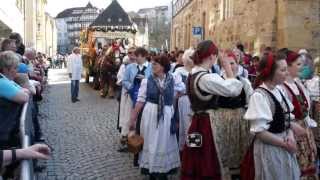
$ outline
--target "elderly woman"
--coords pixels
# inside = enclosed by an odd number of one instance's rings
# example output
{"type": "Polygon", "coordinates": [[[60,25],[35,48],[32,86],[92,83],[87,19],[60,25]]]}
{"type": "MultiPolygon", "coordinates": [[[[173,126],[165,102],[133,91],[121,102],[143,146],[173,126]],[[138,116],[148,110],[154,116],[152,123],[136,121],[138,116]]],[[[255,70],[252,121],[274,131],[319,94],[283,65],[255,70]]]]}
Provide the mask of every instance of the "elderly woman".
{"type": "Polygon", "coordinates": [[[22,104],[28,101],[29,99],[29,92],[28,90],[23,88],[18,85],[13,81],[16,76],[17,72],[17,68],[19,64],[19,59],[17,55],[14,52],[10,51],[5,51],[0,53],[0,98],[3,98],[16,103],[22,104]]]}
{"type": "MultiPolygon", "coordinates": [[[[178,98],[177,106],[179,122],[179,147],[180,151],[182,151],[185,144],[185,141],[188,129],[190,125],[191,118],[191,114],[190,101],[186,93],[186,91],[183,92],[179,94],[177,94],[178,98]]],[[[188,76],[192,69],[194,65],[193,61],[190,57],[193,55],[194,51],[193,49],[187,49],[182,56],[183,66],[176,69],[174,73],[175,76],[180,76],[185,85],[187,84],[187,80],[188,76]]]]}
{"type": "Polygon", "coordinates": [[[140,87],[136,106],[132,115],[131,120],[130,130],[135,130],[135,122],[139,112],[143,109],[141,121],[141,127],[140,132],[144,140],[143,150],[140,154],[139,164],[143,174],[149,174],[150,179],[167,179],[167,174],[175,172],[180,165],[179,151],[177,141],[175,134],[170,131],[172,125],[171,120],[173,116],[173,109],[174,91],[182,91],[185,87],[183,83],[175,78],[169,73],[170,69],[170,60],[165,56],[155,57],[152,63],[152,67],[153,73],[149,78],[143,79],[140,87]]]}

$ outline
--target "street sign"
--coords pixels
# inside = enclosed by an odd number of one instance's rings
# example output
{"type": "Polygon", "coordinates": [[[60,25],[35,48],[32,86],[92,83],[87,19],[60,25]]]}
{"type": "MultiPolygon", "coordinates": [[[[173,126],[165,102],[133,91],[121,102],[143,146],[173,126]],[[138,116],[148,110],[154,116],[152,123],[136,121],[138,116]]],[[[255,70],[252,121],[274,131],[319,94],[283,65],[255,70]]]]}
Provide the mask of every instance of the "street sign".
{"type": "Polygon", "coordinates": [[[196,37],[201,38],[203,33],[202,32],[202,27],[192,27],[192,35],[196,37]]]}

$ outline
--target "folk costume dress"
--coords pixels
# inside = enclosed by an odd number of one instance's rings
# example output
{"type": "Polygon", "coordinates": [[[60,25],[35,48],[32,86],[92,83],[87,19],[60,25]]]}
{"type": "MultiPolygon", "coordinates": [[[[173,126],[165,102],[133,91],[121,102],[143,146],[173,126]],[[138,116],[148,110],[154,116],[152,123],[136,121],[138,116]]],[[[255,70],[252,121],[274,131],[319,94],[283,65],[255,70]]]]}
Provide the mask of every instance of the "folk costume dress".
{"type": "Polygon", "coordinates": [[[218,109],[214,110],[211,115],[215,120],[211,121],[211,125],[215,133],[214,137],[218,148],[218,153],[221,164],[223,177],[226,179],[231,179],[231,174],[239,174],[240,163],[250,143],[249,123],[243,119],[250,96],[253,92],[250,81],[248,79],[238,76],[237,79],[244,85],[239,96],[235,97],[230,97],[218,96],[218,109]]]}
{"type": "MultiPolygon", "coordinates": [[[[285,92],[281,88],[281,86],[277,86],[273,89],[269,89],[265,84],[261,84],[254,92],[250,99],[247,111],[244,118],[250,122],[250,132],[254,134],[265,131],[267,130],[275,135],[283,138],[287,136],[287,132],[290,127],[290,119],[295,118],[291,113],[294,107],[285,96],[285,92]]],[[[300,180],[300,171],[296,155],[288,152],[284,148],[265,143],[258,138],[254,139],[253,147],[254,163],[249,166],[255,169],[255,180],[300,180]]]]}
{"type": "Polygon", "coordinates": [[[319,75],[314,75],[313,79],[307,80],[305,84],[307,89],[310,93],[310,97],[312,102],[312,115],[311,117],[316,121],[317,125],[317,127],[313,128],[313,133],[314,135],[317,148],[320,149],[320,126],[319,128],[320,120],[320,79],[319,75]]]}
{"type": "Polygon", "coordinates": [[[196,133],[202,135],[202,143],[201,147],[190,147],[185,145],[182,156],[182,168],[181,179],[184,180],[204,180],[203,179],[218,180],[222,179],[221,165],[215,141],[215,129],[212,125],[211,121],[215,121],[215,117],[211,116],[212,112],[217,106],[217,96],[227,96],[234,97],[239,95],[243,86],[239,80],[235,79],[223,79],[217,74],[210,73],[207,69],[199,66],[195,66],[188,78],[187,85],[187,91],[191,104],[192,111],[194,112],[188,132],[188,134],[192,134],[196,133]]]}
{"type": "Polygon", "coordinates": [[[293,81],[295,82],[285,82],[283,86],[287,93],[288,98],[290,99],[294,107],[295,122],[302,126],[306,131],[306,135],[296,137],[297,145],[298,148],[297,157],[301,172],[302,176],[301,180],[302,179],[318,179],[316,172],[316,165],[317,151],[314,138],[312,131],[310,127],[316,127],[317,125],[315,121],[310,118],[309,113],[311,105],[310,104],[310,97],[303,85],[297,80],[293,81]]]}
{"type": "Polygon", "coordinates": [[[120,67],[120,68],[117,75],[117,84],[122,87],[121,92],[120,104],[119,113],[119,127],[121,130],[121,135],[126,136],[129,132],[129,122],[131,113],[132,105],[132,101],[128,93],[128,90],[124,87],[122,85],[122,80],[126,69],[128,65],[129,64],[122,64],[120,67]]]}
{"type": "MultiPolygon", "coordinates": [[[[139,90],[142,80],[136,77],[140,74],[140,75],[144,75],[145,78],[148,78],[151,74],[152,70],[151,63],[150,63],[146,61],[145,63],[140,65],[136,63],[132,63],[128,65],[127,65],[122,82],[122,86],[126,89],[132,102],[132,107],[133,109],[135,105],[137,100],[139,90]]],[[[136,133],[140,135],[141,112],[138,116],[136,126],[136,133]]],[[[138,165],[138,160],[139,158],[137,153],[134,157],[134,166],[137,167],[138,165]]]]}
{"type": "MultiPolygon", "coordinates": [[[[192,110],[191,110],[189,97],[187,95],[185,90],[183,93],[182,91],[182,96],[178,98],[177,106],[179,122],[179,137],[178,139],[179,143],[179,147],[180,151],[182,151],[184,147],[186,139],[186,137],[191,121],[191,116],[192,110]]],[[[177,68],[174,74],[181,77],[181,79],[186,86],[187,86],[187,80],[189,73],[185,68],[186,67],[180,67],[178,68],[177,68]]]]}
{"type": "Polygon", "coordinates": [[[184,83],[176,81],[173,76],[168,73],[162,80],[152,75],[148,78],[143,80],[140,87],[137,102],[144,102],[145,104],[142,114],[141,121],[140,133],[144,140],[143,150],[139,153],[139,164],[143,174],[151,174],[155,175],[173,173],[180,165],[180,161],[178,145],[176,135],[170,132],[172,118],[174,113],[173,109],[174,91],[181,91],[185,89],[184,83]]]}

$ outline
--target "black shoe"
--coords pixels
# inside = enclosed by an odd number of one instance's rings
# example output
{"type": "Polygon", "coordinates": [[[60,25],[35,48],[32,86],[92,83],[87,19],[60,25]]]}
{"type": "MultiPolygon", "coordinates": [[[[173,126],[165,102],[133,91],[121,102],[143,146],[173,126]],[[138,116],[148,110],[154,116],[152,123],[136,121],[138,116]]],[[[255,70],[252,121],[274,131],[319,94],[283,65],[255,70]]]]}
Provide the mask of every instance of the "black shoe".
{"type": "Polygon", "coordinates": [[[125,153],[128,152],[128,147],[122,147],[117,150],[117,151],[121,153],[125,153]]]}
{"type": "Polygon", "coordinates": [[[75,100],[76,102],[80,102],[80,99],[76,98],[75,100]]]}
{"type": "Polygon", "coordinates": [[[45,165],[36,165],[38,166],[34,167],[34,171],[38,173],[40,173],[45,172],[43,171],[47,168],[46,167],[45,165]]]}

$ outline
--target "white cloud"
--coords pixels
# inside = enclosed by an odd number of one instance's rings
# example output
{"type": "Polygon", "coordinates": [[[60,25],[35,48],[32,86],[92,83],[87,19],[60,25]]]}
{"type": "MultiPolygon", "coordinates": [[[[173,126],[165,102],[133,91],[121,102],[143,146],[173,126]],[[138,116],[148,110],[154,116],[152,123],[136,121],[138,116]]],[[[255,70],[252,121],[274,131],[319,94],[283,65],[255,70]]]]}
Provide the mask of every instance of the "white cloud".
{"type": "MultiPolygon", "coordinates": [[[[170,5],[171,0],[118,0],[118,1],[125,11],[136,11],[142,8],[148,8],[156,6],[165,5],[170,5]]],[[[65,9],[75,7],[82,7],[86,5],[89,1],[89,0],[48,0],[48,5],[47,3],[46,11],[50,13],[52,16],[56,16],[57,14],[65,9]]],[[[112,0],[90,0],[91,4],[99,9],[104,8],[105,8],[110,4],[112,0]]]]}

